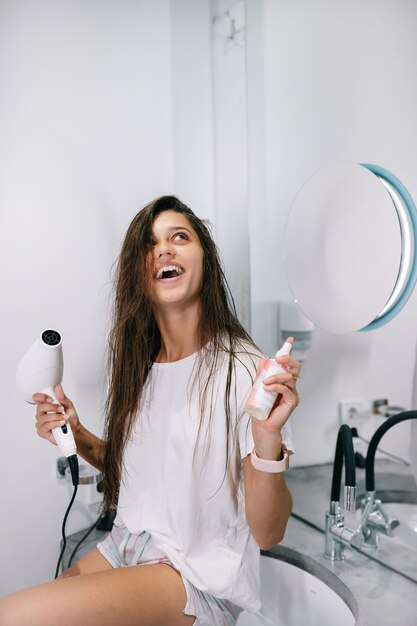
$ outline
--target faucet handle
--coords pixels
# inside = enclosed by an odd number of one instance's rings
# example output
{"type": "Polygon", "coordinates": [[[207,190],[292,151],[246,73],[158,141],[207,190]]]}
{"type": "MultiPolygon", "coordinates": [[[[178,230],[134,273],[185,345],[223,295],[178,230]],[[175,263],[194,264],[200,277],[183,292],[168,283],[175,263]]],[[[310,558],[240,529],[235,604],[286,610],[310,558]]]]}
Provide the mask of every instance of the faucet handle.
{"type": "Polygon", "coordinates": [[[362,513],[361,518],[357,527],[353,533],[350,541],[351,545],[359,549],[363,544],[365,540],[365,528],[369,514],[373,511],[373,502],[367,501],[365,505],[362,513]]]}
{"type": "Polygon", "coordinates": [[[350,545],[355,548],[360,549],[364,543],[365,539],[364,535],[361,528],[358,527],[353,533],[350,540],[350,545]]]}
{"type": "Polygon", "coordinates": [[[400,523],[397,519],[389,516],[384,509],[380,500],[376,500],[373,505],[373,510],[368,515],[366,522],[366,524],[389,537],[393,537],[398,531],[400,523]]]}

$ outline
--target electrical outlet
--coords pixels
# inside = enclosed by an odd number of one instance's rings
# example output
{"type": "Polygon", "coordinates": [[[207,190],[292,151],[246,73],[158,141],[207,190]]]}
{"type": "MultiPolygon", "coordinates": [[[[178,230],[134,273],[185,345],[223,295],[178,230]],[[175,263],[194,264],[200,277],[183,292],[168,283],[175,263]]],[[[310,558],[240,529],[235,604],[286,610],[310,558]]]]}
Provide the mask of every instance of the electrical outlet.
{"type": "Polygon", "coordinates": [[[352,427],[358,425],[361,419],[362,415],[364,402],[363,399],[349,399],[339,401],[339,415],[340,423],[343,424],[345,423],[352,427]]]}

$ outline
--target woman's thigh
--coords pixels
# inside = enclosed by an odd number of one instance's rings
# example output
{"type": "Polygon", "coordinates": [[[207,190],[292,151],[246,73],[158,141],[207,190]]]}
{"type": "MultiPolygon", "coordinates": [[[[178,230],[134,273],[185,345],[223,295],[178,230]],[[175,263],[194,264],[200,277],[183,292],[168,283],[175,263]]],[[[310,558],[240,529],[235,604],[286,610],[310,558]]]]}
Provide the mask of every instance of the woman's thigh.
{"type": "Polygon", "coordinates": [[[96,548],[80,559],[73,565],[59,576],[59,579],[80,575],[94,573],[101,571],[106,571],[112,569],[112,566],[100,552],[100,551],[96,548]]]}
{"type": "Polygon", "coordinates": [[[88,624],[92,626],[113,626],[118,623],[127,626],[192,626],[196,618],[182,614],[186,601],[186,592],[179,572],[167,564],[154,564],[120,568],[62,577],[52,582],[21,591],[0,600],[0,625],[5,626],[65,626],[74,626],[74,624],[88,624]]]}

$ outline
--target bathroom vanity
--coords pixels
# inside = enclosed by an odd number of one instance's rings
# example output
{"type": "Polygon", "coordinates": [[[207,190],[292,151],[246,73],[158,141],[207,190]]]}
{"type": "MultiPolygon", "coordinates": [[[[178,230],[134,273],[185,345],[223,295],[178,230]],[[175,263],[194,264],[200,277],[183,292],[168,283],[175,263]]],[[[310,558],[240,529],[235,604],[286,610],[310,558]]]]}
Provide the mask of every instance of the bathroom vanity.
{"type": "MultiPolygon", "coordinates": [[[[325,464],[291,469],[287,472],[287,483],[293,495],[293,515],[290,519],[284,540],[269,552],[278,556],[282,550],[293,549],[300,553],[300,567],[308,568],[311,573],[323,578],[323,568],[335,576],[326,581],[344,600],[356,618],[356,626],[383,626],[394,623],[400,626],[415,626],[417,622],[417,547],[396,542],[396,538],[381,537],[381,548],[375,551],[346,548],[344,560],[334,562],[324,557],[325,529],[325,514],[328,508],[333,464],[325,464]]],[[[377,493],[384,499],[385,494],[394,511],[394,500],[417,500],[417,487],[409,467],[380,459],[375,463],[375,480],[377,493]]],[[[364,470],[357,469],[358,504],[364,490],[364,470]]],[[[359,519],[353,514],[347,520],[352,527],[359,519]]]]}

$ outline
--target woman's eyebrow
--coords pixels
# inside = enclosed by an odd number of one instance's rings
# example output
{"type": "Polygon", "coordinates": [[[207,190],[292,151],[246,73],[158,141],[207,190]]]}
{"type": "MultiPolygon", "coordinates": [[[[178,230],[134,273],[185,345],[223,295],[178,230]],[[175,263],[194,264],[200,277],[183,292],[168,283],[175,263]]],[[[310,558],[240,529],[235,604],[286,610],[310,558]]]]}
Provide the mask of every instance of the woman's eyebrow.
{"type": "MultiPolygon", "coordinates": [[[[191,237],[195,237],[194,236],[195,233],[186,227],[182,226],[178,226],[172,225],[174,226],[168,226],[164,232],[169,233],[182,230],[183,231],[187,231],[191,237]]],[[[153,239],[154,238],[158,236],[153,230],[152,235],[153,239]]]]}
{"type": "Polygon", "coordinates": [[[189,229],[183,226],[170,226],[168,229],[168,231],[183,230],[187,231],[188,233],[193,234],[189,229]]]}

